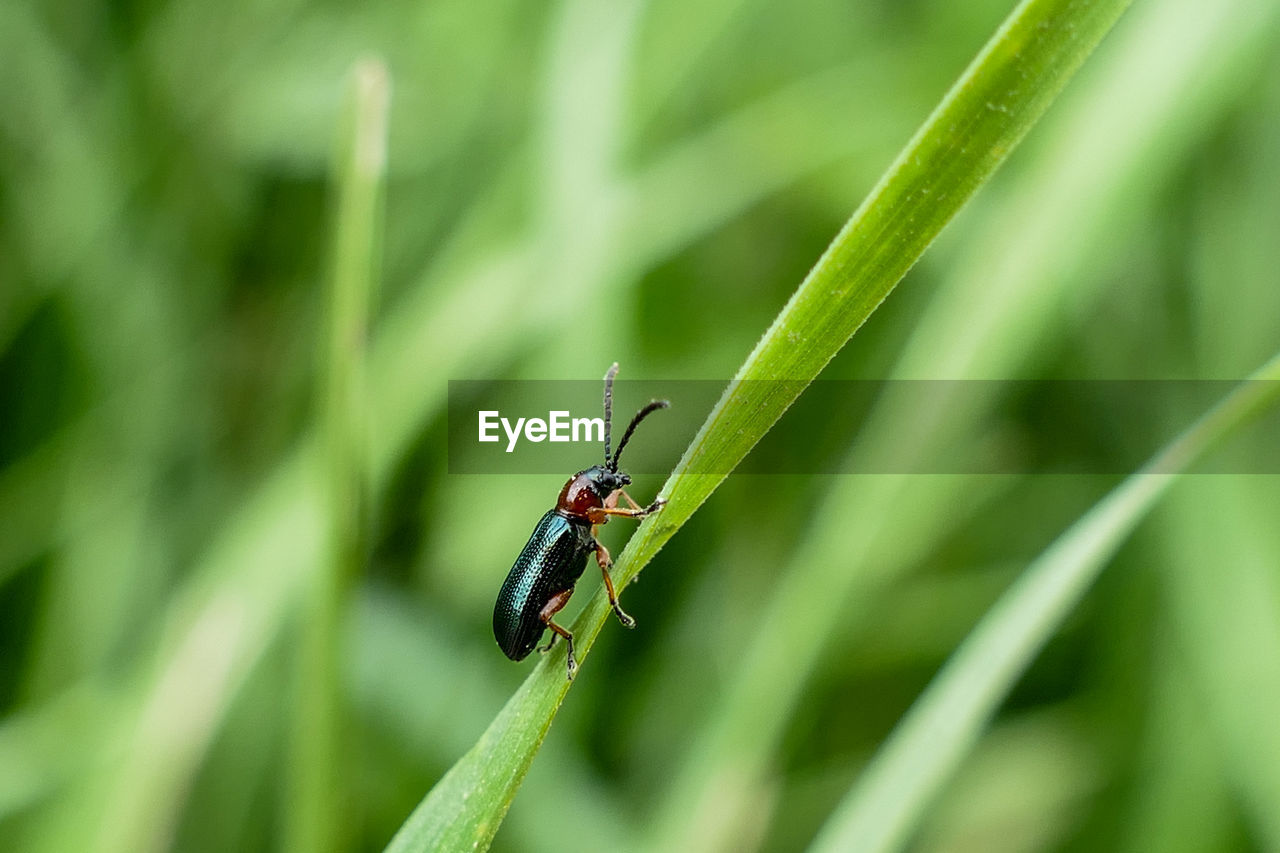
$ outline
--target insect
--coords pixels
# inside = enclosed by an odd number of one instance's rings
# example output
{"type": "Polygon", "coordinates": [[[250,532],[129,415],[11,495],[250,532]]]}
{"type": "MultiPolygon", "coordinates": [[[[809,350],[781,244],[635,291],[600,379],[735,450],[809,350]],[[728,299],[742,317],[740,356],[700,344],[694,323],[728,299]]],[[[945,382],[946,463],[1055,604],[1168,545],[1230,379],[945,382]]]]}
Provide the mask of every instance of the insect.
{"type": "Polygon", "coordinates": [[[611,607],[624,627],[633,628],[636,622],[622,610],[609,572],[612,562],[608,549],[595,537],[598,526],[606,523],[611,515],[639,520],[660,510],[666,502],[660,498],[642,509],[623,488],[632,482],[627,474],[618,470],[619,458],[639,423],[655,411],[669,407],[668,401],[652,401],[638,411],[628,426],[614,454],[610,457],[612,390],[618,366],[615,362],[604,377],[604,464],[591,466],[571,476],[561,491],[555,507],[544,514],[511,569],[498,595],[493,616],[494,635],[501,650],[512,660],[521,661],[536,647],[548,627],[553,633],[550,641],[538,651],[547,652],[561,636],[568,646],[567,673],[571,681],[577,668],[573,647],[573,635],[552,618],[567,604],[592,552],[600,568],[611,607]],[[618,508],[618,499],[624,499],[628,508],[618,508]]]}

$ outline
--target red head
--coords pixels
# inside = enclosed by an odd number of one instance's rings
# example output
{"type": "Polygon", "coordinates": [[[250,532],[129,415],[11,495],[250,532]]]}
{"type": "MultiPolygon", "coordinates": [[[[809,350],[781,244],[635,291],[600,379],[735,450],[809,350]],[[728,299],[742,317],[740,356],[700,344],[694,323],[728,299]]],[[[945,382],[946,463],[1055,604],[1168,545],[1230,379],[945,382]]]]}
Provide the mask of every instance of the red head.
{"type": "Polygon", "coordinates": [[[567,481],[559,496],[556,508],[563,514],[585,518],[589,509],[603,507],[605,502],[612,493],[630,483],[630,478],[626,474],[613,471],[601,466],[593,466],[576,474],[567,481]]]}

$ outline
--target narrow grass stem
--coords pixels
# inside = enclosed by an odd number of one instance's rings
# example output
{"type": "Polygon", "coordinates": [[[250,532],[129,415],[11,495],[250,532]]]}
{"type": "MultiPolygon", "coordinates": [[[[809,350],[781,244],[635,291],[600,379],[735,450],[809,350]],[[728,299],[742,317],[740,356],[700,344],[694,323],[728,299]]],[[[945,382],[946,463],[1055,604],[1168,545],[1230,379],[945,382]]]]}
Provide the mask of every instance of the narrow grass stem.
{"type": "Polygon", "coordinates": [[[326,528],[322,554],[306,594],[298,653],[291,788],[286,823],[287,849],[321,851],[340,849],[343,830],[340,768],[343,740],[338,663],[341,658],[340,640],[351,584],[361,568],[367,535],[368,476],[365,367],[370,307],[377,281],[380,208],[385,167],[389,82],[386,67],[376,60],[364,60],[354,67],[336,169],[337,204],[324,362],[322,488],[326,528]]]}

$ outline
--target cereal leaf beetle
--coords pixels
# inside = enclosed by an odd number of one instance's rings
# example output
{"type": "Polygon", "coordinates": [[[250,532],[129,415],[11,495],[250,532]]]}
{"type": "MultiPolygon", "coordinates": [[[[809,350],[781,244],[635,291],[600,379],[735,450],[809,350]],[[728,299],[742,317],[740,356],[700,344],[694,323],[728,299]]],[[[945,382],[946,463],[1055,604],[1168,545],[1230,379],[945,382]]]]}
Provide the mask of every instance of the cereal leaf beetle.
{"type": "Polygon", "coordinates": [[[588,556],[594,552],[612,608],[624,627],[633,628],[636,622],[622,610],[609,571],[612,563],[608,550],[596,537],[596,529],[614,515],[638,520],[660,510],[666,501],[659,499],[642,509],[623,488],[632,482],[627,474],[618,470],[619,458],[639,423],[650,414],[669,405],[668,401],[653,401],[639,410],[627,427],[615,453],[610,457],[612,390],[618,366],[615,362],[604,377],[604,464],[592,466],[573,475],[562,488],[556,506],[543,515],[511,569],[498,595],[493,616],[494,635],[501,650],[513,661],[523,660],[537,645],[548,628],[553,632],[550,642],[538,651],[548,651],[561,636],[568,646],[567,675],[572,680],[577,668],[571,633],[552,619],[566,605],[585,569],[588,556]],[[617,508],[619,497],[628,504],[628,508],[617,508]]]}

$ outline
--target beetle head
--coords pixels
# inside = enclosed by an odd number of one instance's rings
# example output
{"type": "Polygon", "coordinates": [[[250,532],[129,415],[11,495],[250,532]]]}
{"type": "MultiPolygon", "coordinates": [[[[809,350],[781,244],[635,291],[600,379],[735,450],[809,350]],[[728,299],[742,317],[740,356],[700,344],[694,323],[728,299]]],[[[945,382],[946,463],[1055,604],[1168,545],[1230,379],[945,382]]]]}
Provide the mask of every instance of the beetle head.
{"type": "Polygon", "coordinates": [[[578,477],[584,477],[589,481],[591,489],[603,500],[608,498],[615,491],[632,483],[628,474],[603,466],[596,465],[589,468],[579,473],[578,477]]]}

